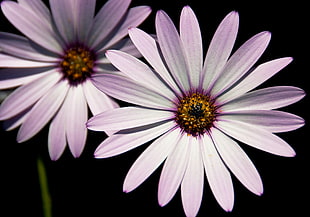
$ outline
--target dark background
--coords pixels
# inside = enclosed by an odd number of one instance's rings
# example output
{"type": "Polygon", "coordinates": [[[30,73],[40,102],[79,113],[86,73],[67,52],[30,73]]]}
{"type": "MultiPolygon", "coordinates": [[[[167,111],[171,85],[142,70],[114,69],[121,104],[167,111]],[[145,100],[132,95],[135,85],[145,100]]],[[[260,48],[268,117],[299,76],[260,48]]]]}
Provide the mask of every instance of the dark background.
{"type": "MultiPolygon", "coordinates": [[[[135,160],[142,152],[148,144],[116,157],[105,159],[93,159],[93,153],[97,146],[105,137],[104,133],[96,132],[89,132],[87,143],[82,156],[78,159],[74,159],[67,148],[64,154],[57,162],[53,162],[49,159],[47,147],[47,127],[29,141],[18,145],[15,141],[17,130],[9,132],[0,131],[0,159],[1,183],[0,187],[1,209],[3,216],[42,216],[41,198],[36,163],[38,157],[42,158],[46,166],[50,193],[51,193],[54,217],[73,216],[184,216],[179,190],[168,206],[160,207],[157,202],[157,190],[161,167],[139,187],[132,192],[127,194],[122,192],[122,185],[127,172],[135,160]]],[[[164,9],[178,26],[180,13],[183,6],[190,5],[198,17],[203,37],[205,53],[213,34],[219,24],[226,14],[233,10],[238,11],[240,16],[240,26],[235,49],[256,33],[267,30],[272,32],[272,41],[259,63],[273,59],[288,56],[294,57],[294,61],[279,73],[261,86],[290,85],[302,88],[309,93],[309,88],[307,84],[309,70],[308,59],[309,38],[306,5],[297,1],[241,1],[162,0],[133,0],[131,6],[142,5],[150,5],[153,10],[152,14],[140,28],[150,33],[155,33],[154,23],[156,10],[164,9]]],[[[288,158],[276,156],[257,150],[241,144],[260,172],[264,185],[264,194],[260,197],[250,193],[234,176],[235,202],[232,213],[227,213],[218,205],[205,179],[204,196],[198,216],[224,216],[228,217],[261,215],[266,216],[284,215],[303,216],[309,211],[309,176],[308,139],[309,127],[306,126],[298,130],[280,134],[281,138],[285,139],[295,150],[297,154],[295,158],[288,158]]],[[[309,100],[307,96],[303,100],[282,110],[302,116],[305,120],[309,120],[309,100]]],[[[8,22],[1,12],[0,19],[1,23],[0,31],[19,33],[8,22]]],[[[98,0],[98,10],[105,1],[98,0]]]]}

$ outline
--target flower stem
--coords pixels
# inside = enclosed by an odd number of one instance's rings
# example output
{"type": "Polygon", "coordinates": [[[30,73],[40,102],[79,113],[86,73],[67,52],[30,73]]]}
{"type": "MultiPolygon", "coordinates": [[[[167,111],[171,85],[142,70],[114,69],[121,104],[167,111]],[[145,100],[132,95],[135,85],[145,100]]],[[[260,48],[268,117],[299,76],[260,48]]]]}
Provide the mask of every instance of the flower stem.
{"type": "Polygon", "coordinates": [[[39,157],[37,161],[37,165],[39,180],[41,191],[42,204],[44,217],[52,217],[52,206],[50,194],[48,188],[48,184],[47,180],[46,171],[44,164],[40,157],[39,157]]]}

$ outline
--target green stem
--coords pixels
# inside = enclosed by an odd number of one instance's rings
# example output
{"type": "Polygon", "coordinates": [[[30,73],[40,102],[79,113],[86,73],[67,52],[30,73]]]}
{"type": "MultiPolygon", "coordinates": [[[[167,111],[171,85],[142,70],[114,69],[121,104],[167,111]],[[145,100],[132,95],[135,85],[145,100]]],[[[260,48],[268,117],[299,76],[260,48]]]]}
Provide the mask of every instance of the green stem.
{"type": "Polygon", "coordinates": [[[39,180],[41,190],[42,204],[44,217],[52,217],[52,206],[50,194],[48,189],[48,185],[46,173],[46,170],[42,160],[39,157],[37,161],[37,165],[39,180]]]}

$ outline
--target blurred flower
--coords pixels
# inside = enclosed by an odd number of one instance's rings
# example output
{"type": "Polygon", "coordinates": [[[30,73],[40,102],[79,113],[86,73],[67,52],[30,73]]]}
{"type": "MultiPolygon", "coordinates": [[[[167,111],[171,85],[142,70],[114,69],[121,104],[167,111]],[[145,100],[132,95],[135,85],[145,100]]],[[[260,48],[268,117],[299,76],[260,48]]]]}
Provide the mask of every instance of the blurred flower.
{"type": "Polygon", "coordinates": [[[238,141],[273,154],[291,157],[295,155],[294,150],[283,140],[273,133],[294,130],[304,125],[304,120],[296,115],[280,111],[272,110],[295,103],[305,96],[304,91],[296,87],[286,86],[279,86],[253,90],[287,65],[293,60],[289,57],[276,59],[252,68],[266,49],[272,35],[268,32],[262,32],[252,37],[231,55],[238,29],[239,20],[238,13],[234,12],[229,13],[218,27],[210,44],[204,63],[203,62],[202,40],[199,25],[195,15],[191,8],[186,6],[181,13],[179,34],[166,12],[158,11],[156,18],[156,27],[157,41],[141,30],[134,28],[129,29],[130,38],[152,68],[132,56],[121,51],[110,50],[106,52],[107,58],[124,74],[113,74],[97,75],[92,78],[99,89],[116,98],[137,105],[110,110],[97,115],[88,121],[88,128],[97,131],[119,131],[101,143],[95,152],[95,158],[106,158],[126,152],[147,142],[154,140],[135,162],[127,174],[123,187],[124,192],[130,192],[143,182],[165,161],[159,181],[158,200],[162,207],[172,199],[180,185],[183,206],[187,216],[195,216],[201,204],[205,173],[211,189],[216,199],[224,210],[229,211],[233,209],[234,197],[233,186],[230,172],[232,172],[245,187],[258,196],[263,193],[263,185],[259,174],[252,162],[236,141],[238,141]]]}
{"type": "Polygon", "coordinates": [[[67,142],[74,157],[79,157],[83,150],[87,135],[85,124],[88,118],[88,106],[93,114],[118,107],[117,103],[95,88],[90,79],[94,74],[109,73],[114,73],[115,69],[105,57],[105,50],[110,49],[119,49],[130,53],[136,56],[140,55],[128,38],[123,39],[128,33],[128,28],[137,26],[147,18],[151,11],[150,7],[144,6],[134,7],[128,10],[131,0],[109,0],[94,17],[96,0],[50,0],[51,13],[41,0],[18,0],[18,3],[11,1],[2,1],[1,7],[4,14],[7,18],[25,37],[3,32],[0,33],[0,67],[5,68],[0,71],[0,88],[4,89],[19,86],[2,104],[0,108],[0,120],[7,120],[4,124],[8,131],[21,125],[17,137],[17,142],[23,142],[31,138],[51,120],[48,138],[49,153],[52,160],[57,160],[63,152],[67,142]]]}

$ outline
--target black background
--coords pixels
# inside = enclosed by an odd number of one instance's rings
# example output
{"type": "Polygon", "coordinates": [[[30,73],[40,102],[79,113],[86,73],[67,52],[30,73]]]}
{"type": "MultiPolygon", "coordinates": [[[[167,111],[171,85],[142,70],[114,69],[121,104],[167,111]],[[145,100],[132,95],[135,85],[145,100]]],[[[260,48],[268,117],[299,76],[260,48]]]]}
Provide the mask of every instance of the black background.
{"type": "MultiPolygon", "coordinates": [[[[15,142],[17,130],[9,132],[0,131],[1,179],[0,185],[1,211],[5,216],[42,216],[41,199],[36,163],[38,156],[42,158],[46,166],[50,192],[52,197],[53,217],[74,216],[184,216],[179,190],[168,206],[160,207],[157,202],[157,190],[161,167],[139,187],[131,193],[122,193],[122,187],[123,181],[131,165],[148,144],[116,157],[105,159],[93,159],[93,153],[97,146],[105,137],[104,133],[94,132],[89,132],[86,147],[80,159],[74,159],[67,148],[62,157],[56,163],[49,159],[47,147],[47,126],[40,133],[30,140],[21,144],[15,142]]],[[[290,85],[299,87],[309,92],[307,83],[309,70],[308,63],[309,56],[307,52],[309,48],[308,37],[307,4],[296,1],[212,1],[190,0],[133,0],[131,6],[142,5],[148,5],[152,7],[153,11],[151,15],[140,27],[149,33],[155,33],[154,23],[156,11],[160,9],[164,9],[178,26],[180,13],[183,6],[190,5],[197,15],[202,32],[205,52],[213,34],[219,24],[226,14],[233,10],[238,11],[240,16],[240,26],[235,49],[256,33],[267,30],[272,32],[271,43],[258,63],[273,59],[288,56],[294,57],[294,61],[279,73],[261,86],[290,85]]],[[[233,177],[235,193],[235,201],[234,208],[231,213],[227,213],[218,205],[211,192],[206,179],[203,199],[198,216],[224,216],[228,217],[262,215],[274,216],[286,215],[303,216],[307,213],[309,204],[309,166],[308,137],[309,129],[307,125],[299,130],[280,134],[281,138],[285,139],[295,150],[297,154],[295,158],[288,158],[276,156],[251,148],[241,144],[260,172],[264,185],[264,194],[260,197],[251,193],[233,177]]],[[[282,110],[302,116],[305,120],[309,120],[309,102],[307,96],[303,100],[282,110]]],[[[20,33],[12,27],[1,12],[1,31],[20,33]]],[[[98,0],[98,10],[105,1],[98,0]]]]}

